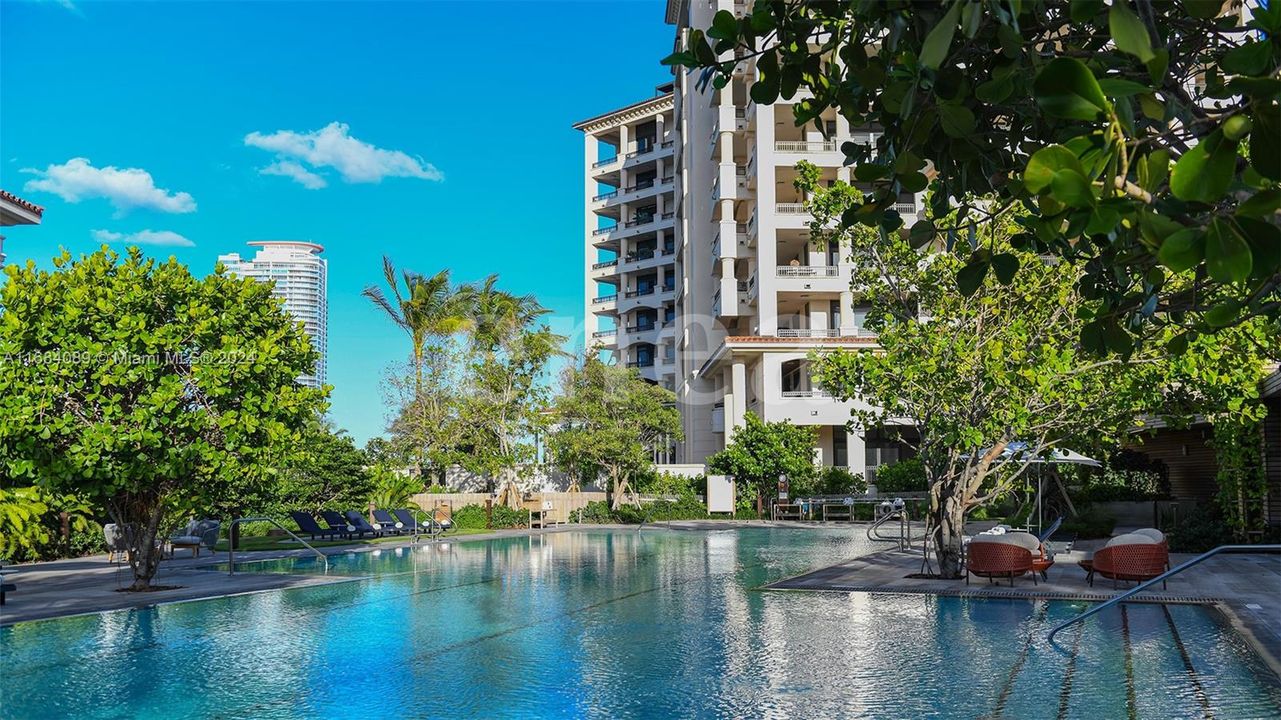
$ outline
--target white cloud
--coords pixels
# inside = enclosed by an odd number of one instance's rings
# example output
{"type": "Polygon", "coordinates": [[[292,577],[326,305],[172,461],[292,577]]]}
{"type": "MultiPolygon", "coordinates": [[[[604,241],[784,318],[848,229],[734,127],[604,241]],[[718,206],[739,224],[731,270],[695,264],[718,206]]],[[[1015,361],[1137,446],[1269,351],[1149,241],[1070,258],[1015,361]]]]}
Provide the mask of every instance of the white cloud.
{"type": "Polygon", "coordinates": [[[323,177],[308,170],[300,164],[291,160],[280,160],[259,170],[260,174],[269,175],[277,175],[291,178],[308,189],[319,189],[327,186],[327,182],[323,177]]]}
{"type": "Polygon", "coordinates": [[[179,247],[194,247],[195,243],[189,239],[177,233],[170,231],[155,231],[147,229],[132,233],[123,233],[99,229],[92,231],[92,236],[96,241],[106,243],[124,243],[130,245],[145,245],[179,247]]]}
{"type": "Polygon", "coordinates": [[[407,177],[435,181],[443,180],[443,174],[431,164],[401,151],[380,148],[351,136],[347,124],[334,122],[319,130],[304,133],[283,130],[268,134],[253,131],[244,138],[245,145],[277,153],[277,162],[260,170],[261,173],[287,176],[309,188],[322,187],[318,183],[325,180],[313,171],[332,167],[347,183],[376,183],[387,177],[407,177]],[[300,163],[306,163],[311,169],[306,168],[300,163]]]}
{"type": "Polygon", "coordinates": [[[94,167],[88,158],[76,157],[60,165],[51,164],[44,170],[29,168],[22,170],[38,177],[26,183],[23,189],[29,192],[39,191],[50,192],[69,202],[76,203],[83,199],[106,198],[116,207],[120,214],[134,208],[147,208],[170,213],[187,213],[196,211],[196,204],[192,196],[185,192],[173,192],[157,187],[150,173],[138,168],[94,167]]]}

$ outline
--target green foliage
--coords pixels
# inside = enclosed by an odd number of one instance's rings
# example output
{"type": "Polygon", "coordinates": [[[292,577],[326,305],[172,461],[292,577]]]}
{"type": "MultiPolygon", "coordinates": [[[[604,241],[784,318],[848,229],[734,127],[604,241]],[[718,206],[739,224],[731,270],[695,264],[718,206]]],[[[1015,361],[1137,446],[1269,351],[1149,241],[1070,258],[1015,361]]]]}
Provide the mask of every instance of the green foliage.
{"type": "Polygon", "coordinates": [[[1074,517],[1065,519],[1060,528],[1061,533],[1074,535],[1079,539],[1095,539],[1111,537],[1115,524],[1115,517],[1100,508],[1092,506],[1082,510],[1080,514],[1074,517]]]}
{"type": "Polygon", "coordinates": [[[1109,465],[1096,472],[1090,473],[1084,488],[1082,499],[1095,502],[1122,501],[1147,501],[1169,498],[1168,481],[1164,481],[1160,474],[1149,470],[1120,468],[1109,465]]]}
{"type": "Polygon", "coordinates": [[[745,416],[745,424],[735,429],[726,449],[707,458],[709,472],[730,475],[740,487],[740,496],[751,498],[753,508],[758,491],[763,497],[772,497],[777,491],[777,483],[780,475],[786,475],[791,483],[804,487],[812,484],[818,472],[814,462],[814,448],[817,442],[817,432],[814,426],[800,426],[787,422],[765,422],[749,411],[745,416]]]}
{"type": "Polygon", "coordinates": [[[1259,415],[1235,414],[1218,418],[1214,423],[1214,431],[1211,442],[1214,448],[1218,469],[1216,480],[1218,491],[1216,502],[1219,512],[1218,516],[1238,541],[1246,541],[1249,531],[1262,529],[1268,526],[1266,503],[1269,491],[1261,451],[1263,445],[1261,419],[1259,415]]]}
{"type": "Polygon", "coordinates": [[[0,557],[12,558],[35,552],[39,548],[49,542],[50,536],[48,529],[41,521],[42,516],[49,510],[38,487],[22,487],[6,489],[0,486],[0,557]]]}
{"type": "Polygon", "coordinates": [[[653,465],[653,450],[658,444],[680,439],[682,435],[679,412],[674,407],[675,395],[669,390],[647,382],[635,370],[605,363],[595,353],[587,355],[580,365],[568,367],[563,373],[561,395],[555,400],[554,413],[557,424],[548,439],[548,448],[557,467],[571,476],[591,481],[603,476],[607,480],[613,508],[618,508],[631,491],[631,481],[650,472],[653,465]]]}
{"type": "Polygon", "coordinates": [[[364,453],[345,432],[335,432],[317,421],[309,426],[304,435],[302,452],[280,471],[277,489],[277,502],[283,511],[300,511],[316,513],[322,510],[346,511],[354,509],[363,513],[377,487],[373,476],[367,466],[367,458],[364,453]]]}
{"type": "Polygon", "coordinates": [[[866,494],[867,483],[861,474],[851,473],[847,468],[831,466],[822,469],[818,476],[817,494],[828,495],[838,495],[861,496],[866,494]]]}
{"type": "Polygon", "coordinates": [[[0,294],[0,471],[13,485],[35,483],[52,492],[70,494],[105,510],[115,521],[139,526],[133,558],[136,589],[146,589],[159,561],[153,539],[172,522],[170,512],[269,495],[275,466],[301,445],[303,426],[323,410],[326,392],[301,386],[295,378],[311,372],[317,357],[298,323],[288,317],[268,285],[227,275],[223,269],[199,279],[175,260],[156,262],[132,247],[124,259],[107,248],[74,260],[67,252],[55,259],[53,271],[38,270],[34,263],[4,268],[8,278],[0,294]]]}
{"type": "Polygon", "coordinates": [[[492,514],[492,525],[488,520],[484,506],[478,505],[466,505],[454,511],[453,518],[456,527],[460,529],[502,529],[523,528],[528,526],[529,516],[527,511],[512,508],[502,505],[494,505],[491,510],[492,514]]]}
{"type": "MultiPolygon", "coordinates": [[[[972,227],[1017,208],[1023,211],[1013,245],[1034,255],[1060,258],[1080,271],[1074,282],[1086,300],[1074,329],[1090,352],[1127,354],[1144,341],[1169,342],[1168,325],[1202,334],[1263,314],[1274,319],[1281,313],[1281,229],[1276,212],[1281,178],[1281,48],[1273,38],[1281,31],[1281,4],[1249,3],[1249,13],[1213,0],[1148,1],[880,2],[842,0],[835,2],[757,2],[747,18],[718,12],[711,28],[691,30],[665,63],[703,71],[700,82],[725,87],[746,58],[757,69],[748,94],[759,105],[806,96],[792,104],[796,126],[824,127],[834,111],[855,128],[876,127],[875,143],[844,142],[846,162],[871,191],[836,220],[846,228],[856,225],[894,235],[903,221],[892,208],[902,193],[918,191],[925,162],[932,167],[930,203],[934,216],[956,215],[958,227],[972,227]]],[[[964,295],[978,293],[991,269],[1005,278],[1034,270],[985,243],[960,242],[969,232],[935,236],[964,259],[948,268],[964,295]]],[[[928,225],[912,231],[920,246],[935,234],[928,225]]]]}
{"type": "Polygon", "coordinates": [[[635,524],[673,520],[699,520],[708,518],[706,506],[691,494],[683,494],[675,499],[658,499],[640,506],[632,505],[622,505],[616,509],[612,509],[607,501],[599,501],[590,503],[582,509],[581,513],[574,513],[573,519],[586,524],[635,524]]]}
{"type": "Polygon", "coordinates": [[[1181,515],[1175,524],[1163,528],[1171,552],[1192,553],[1202,553],[1221,545],[1237,542],[1231,524],[1226,521],[1217,507],[1194,509],[1181,515]]]}
{"type": "Polygon", "coordinates": [[[423,482],[416,477],[400,473],[383,466],[376,465],[369,471],[374,487],[369,499],[377,508],[386,509],[408,508],[411,496],[424,491],[423,482]]]}
{"type": "Polygon", "coordinates": [[[597,501],[589,503],[579,511],[574,514],[574,519],[579,522],[589,524],[610,524],[616,522],[614,514],[608,501],[597,501]]]}
{"type": "Polygon", "coordinates": [[[879,495],[909,492],[923,492],[929,489],[929,483],[923,462],[918,458],[910,458],[888,465],[879,466],[876,471],[875,484],[879,495]]]}

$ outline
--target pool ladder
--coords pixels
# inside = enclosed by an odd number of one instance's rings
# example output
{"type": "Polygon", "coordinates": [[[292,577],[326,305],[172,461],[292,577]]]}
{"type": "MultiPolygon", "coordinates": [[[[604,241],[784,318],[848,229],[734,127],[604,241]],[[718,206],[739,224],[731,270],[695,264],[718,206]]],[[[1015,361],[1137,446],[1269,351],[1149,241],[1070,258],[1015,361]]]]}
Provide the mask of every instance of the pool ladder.
{"type": "Polygon", "coordinates": [[[910,549],[912,542],[910,520],[907,512],[905,508],[894,510],[884,515],[870,526],[867,531],[868,540],[886,542],[898,542],[900,550],[910,549]],[[899,532],[897,537],[887,537],[879,532],[879,527],[895,520],[899,520],[899,532]]]}
{"type": "Polygon", "coordinates": [[[1052,642],[1057,633],[1069,626],[1083,621],[1089,617],[1123,601],[1146,589],[1202,562],[1222,552],[1274,552],[1281,551],[1281,545],[1233,545],[1220,546],[1195,557],[1151,579],[1137,585],[1133,588],[1055,626],[1048,634],[1047,641],[1052,642]]]}
{"type": "Polygon", "coordinates": [[[229,575],[234,575],[235,563],[234,557],[235,549],[233,539],[235,525],[246,522],[269,522],[286,533],[319,557],[324,564],[326,574],[329,568],[328,557],[275,519],[268,517],[248,517],[233,519],[229,524],[228,531],[229,575]]]}

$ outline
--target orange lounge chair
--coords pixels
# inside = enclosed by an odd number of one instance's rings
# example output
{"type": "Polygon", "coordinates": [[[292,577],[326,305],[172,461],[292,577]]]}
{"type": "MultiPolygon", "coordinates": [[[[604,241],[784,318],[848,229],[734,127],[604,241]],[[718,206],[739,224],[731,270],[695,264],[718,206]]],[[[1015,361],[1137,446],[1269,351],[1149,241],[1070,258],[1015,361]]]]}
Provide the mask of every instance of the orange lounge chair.
{"type": "Polygon", "coordinates": [[[969,544],[966,562],[967,571],[966,580],[968,586],[970,575],[989,578],[989,583],[992,578],[1007,577],[1012,587],[1014,578],[1031,572],[1035,585],[1037,581],[1033,556],[1030,551],[1017,545],[1000,542],[973,541],[969,544]]]}
{"type": "MultiPolygon", "coordinates": [[[[1143,581],[1152,579],[1165,572],[1169,564],[1168,549],[1162,544],[1129,543],[1123,544],[1109,545],[1095,552],[1092,561],[1093,574],[1112,579],[1115,589],[1118,581],[1143,581]]],[[[1090,577],[1091,586],[1094,580],[1090,577]]],[[[1161,586],[1166,587],[1164,580],[1161,586]]]]}

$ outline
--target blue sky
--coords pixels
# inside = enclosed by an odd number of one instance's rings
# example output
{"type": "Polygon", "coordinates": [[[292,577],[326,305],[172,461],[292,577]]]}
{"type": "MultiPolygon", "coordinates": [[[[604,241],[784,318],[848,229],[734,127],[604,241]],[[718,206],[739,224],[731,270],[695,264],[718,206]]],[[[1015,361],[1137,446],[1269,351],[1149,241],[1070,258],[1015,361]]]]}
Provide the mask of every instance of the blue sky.
{"type": "Polygon", "coordinates": [[[358,293],[378,279],[383,253],[401,266],[428,274],[449,266],[460,281],[498,273],[506,290],[534,294],[553,311],[558,332],[577,331],[582,320],[582,138],[571,123],[644,98],[671,76],[657,62],[670,51],[674,29],[664,24],[662,0],[578,2],[163,2],[161,3],[0,1],[0,186],[46,208],[42,226],[6,228],[8,262],[47,262],[63,246],[75,254],[94,250],[104,238],[122,250],[130,237],[145,240],[148,254],[176,257],[201,273],[211,271],[217,256],[258,239],[303,239],[323,244],[329,261],[329,382],[334,385],[332,418],[361,442],[382,432],[385,414],[379,382],[388,364],[405,359],[408,341],[358,293]]]}

